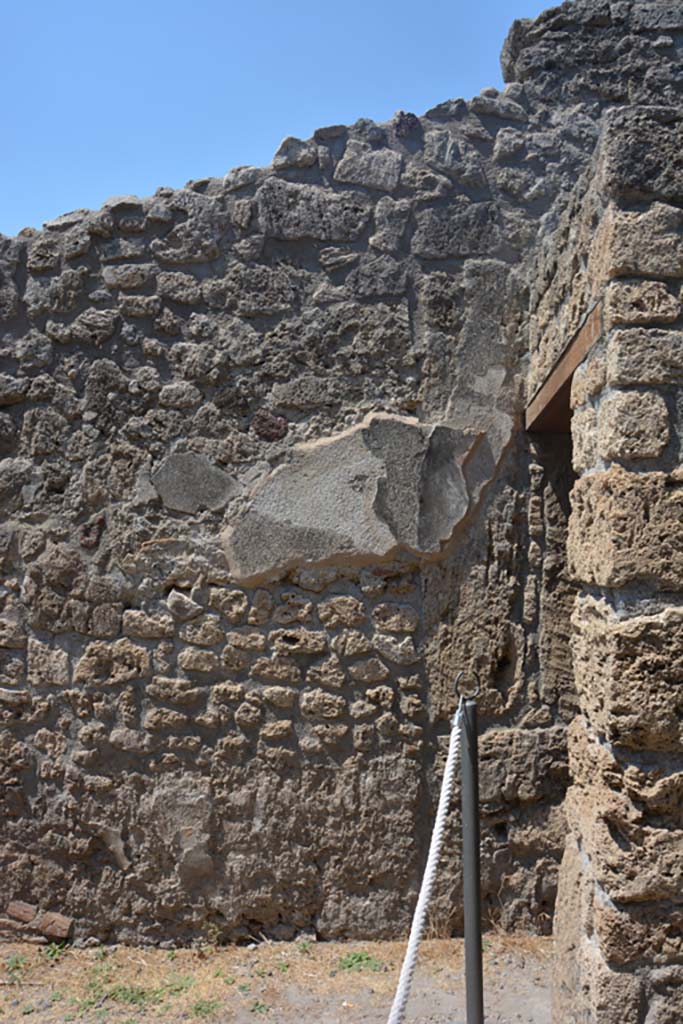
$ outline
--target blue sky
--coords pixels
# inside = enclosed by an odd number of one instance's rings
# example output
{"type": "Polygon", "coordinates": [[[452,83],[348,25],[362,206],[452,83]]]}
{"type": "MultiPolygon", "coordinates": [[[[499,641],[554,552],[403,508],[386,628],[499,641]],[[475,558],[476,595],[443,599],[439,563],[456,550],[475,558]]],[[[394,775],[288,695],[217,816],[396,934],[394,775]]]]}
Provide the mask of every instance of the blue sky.
{"type": "Polygon", "coordinates": [[[398,109],[420,113],[450,97],[474,95],[487,85],[501,86],[499,50],[514,17],[534,17],[550,3],[530,0],[422,0],[346,0],[342,3],[305,0],[251,2],[228,0],[61,0],[3,4],[0,73],[3,154],[0,163],[0,232],[10,235],[78,207],[98,208],[111,194],[149,195],[160,185],[182,186],[188,179],[221,174],[238,164],[267,164],[284,135],[308,137],[316,127],[368,117],[385,121],[398,109]]]}

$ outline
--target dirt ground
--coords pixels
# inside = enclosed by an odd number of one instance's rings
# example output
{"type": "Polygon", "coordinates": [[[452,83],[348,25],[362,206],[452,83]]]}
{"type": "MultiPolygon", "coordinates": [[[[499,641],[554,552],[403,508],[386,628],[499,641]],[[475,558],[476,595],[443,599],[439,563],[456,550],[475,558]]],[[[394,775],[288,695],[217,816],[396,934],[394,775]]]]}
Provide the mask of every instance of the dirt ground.
{"type": "MultiPolygon", "coordinates": [[[[261,1019],[277,1024],[384,1024],[387,1018],[405,946],[399,942],[321,943],[301,941],[293,943],[263,943],[251,948],[205,946],[200,949],[166,951],[118,947],[79,949],[57,945],[4,944],[0,949],[0,1024],[186,1024],[250,1024],[261,1019]]],[[[486,1021],[490,1024],[550,1024],[549,990],[551,940],[528,936],[513,937],[495,934],[484,939],[486,1021]]],[[[431,940],[423,943],[407,1017],[408,1024],[465,1024],[462,940],[431,940]]]]}

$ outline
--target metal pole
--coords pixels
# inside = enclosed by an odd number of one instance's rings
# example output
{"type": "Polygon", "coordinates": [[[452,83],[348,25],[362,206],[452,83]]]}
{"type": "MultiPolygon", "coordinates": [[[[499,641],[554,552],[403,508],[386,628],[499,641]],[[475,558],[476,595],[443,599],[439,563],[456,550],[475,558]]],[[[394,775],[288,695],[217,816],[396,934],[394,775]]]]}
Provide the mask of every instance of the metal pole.
{"type": "Polygon", "coordinates": [[[467,1024],[484,1024],[480,878],[480,838],[478,770],[477,708],[476,700],[469,698],[464,701],[461,729],[462,745],[462,809],[465,957],[467,1024]]]}

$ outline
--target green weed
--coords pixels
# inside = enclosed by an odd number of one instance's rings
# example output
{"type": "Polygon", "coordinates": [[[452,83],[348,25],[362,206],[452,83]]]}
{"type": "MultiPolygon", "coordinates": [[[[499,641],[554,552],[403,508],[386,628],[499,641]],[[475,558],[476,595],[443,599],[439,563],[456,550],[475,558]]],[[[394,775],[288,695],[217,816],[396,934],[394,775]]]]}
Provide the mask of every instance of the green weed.
{"type": "Polygon", "coordinates": [[[186,991],[194,984],[195,980],[191,975],[176,975],[169,979],[164,986],[165,992],[170,995],[177,995],[186,991]]]}
{"type": "Polygon", "coordinates": [[[365,970],[376,971],[380,971],[384,969],[384,964],[372,955],[364,951],[355,951],[347,954],[339,960],[339,966],[340,970],[352,971],[356,972],[365,970]]]}
{"type": "Polygon", "coordinates": [[[23,978],[26,972],[27,962],[26,956],[19,954],[14,954],[6,959],[5,964],[8,978],[11,984],[18,984],[23,978]]]}
{"type": "Polygon", "coordinates": [[[212,1016],[218,1011],[220,1004],[218,1000],[214,999],[200,999],[191,1008],[194,1015],[198,1017],[208,1017],[212,1016]]]}
{"type": "Polygon", "coordinates": [[[66,948],[66,942],[50,942],[47,946],[41,947],[39,951],[40,955],[52,962],[58,961],[66,948]]]}

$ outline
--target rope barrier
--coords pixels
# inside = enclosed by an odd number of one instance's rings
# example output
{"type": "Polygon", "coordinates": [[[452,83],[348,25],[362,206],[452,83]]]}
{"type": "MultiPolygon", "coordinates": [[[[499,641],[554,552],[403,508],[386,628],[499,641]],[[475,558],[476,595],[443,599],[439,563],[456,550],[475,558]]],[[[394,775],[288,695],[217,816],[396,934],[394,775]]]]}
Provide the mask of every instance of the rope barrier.
{"type": "Polygon", "coordinates": [[[452,720],[447,760],[443,777],[437,812],[424,875],[412,922],[407,948],[390,1014],[388,1020],[388,1024],[403,1024],[419,950],[436,875],[453,787],[461,740],[461,723],[464,699],[461,695],[457,711],[452,720]]]}

